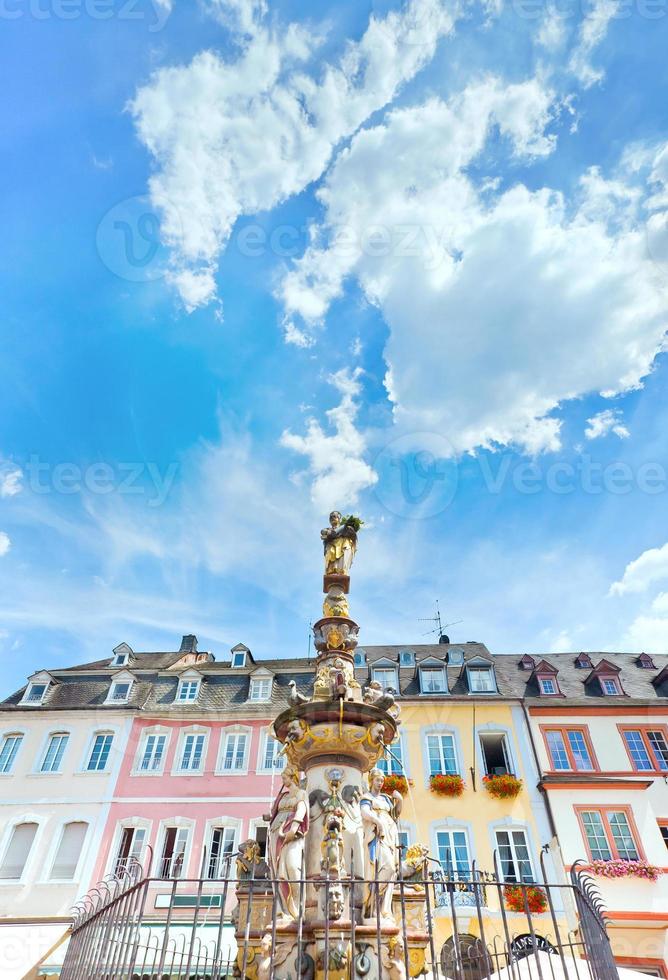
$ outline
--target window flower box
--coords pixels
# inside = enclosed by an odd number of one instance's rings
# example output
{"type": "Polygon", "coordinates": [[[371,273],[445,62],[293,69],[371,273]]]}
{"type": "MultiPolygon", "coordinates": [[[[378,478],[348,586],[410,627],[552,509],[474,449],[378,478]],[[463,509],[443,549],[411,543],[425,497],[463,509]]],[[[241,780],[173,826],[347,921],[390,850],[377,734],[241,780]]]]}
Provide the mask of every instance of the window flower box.
{"type": "Polygon", "coordinates": [[[461,775],[443,774],[435,774],[430,777],[430,787],[431,791],[438,795],[450,797],[458,797],[463,794],[465,786],[464,781],[461,775]]]}
{"type": "Polygon", "coordinates": [[[386,774],[380,791],[386,794],[391,794],[397,790],[402,796],[407,796],[409,789],[409,781],[404,774],[386,774]]]}
{"type": "Polygon", "coordinates": [[[522,780],[511,774],[507,773],[498,775],[486,775],[483,779],[483,783],[490,796],[500,800],[513,799],[518,796],[522,789],[523,784],[522,780]]]}
{"type": "Polygon", "coordinates": [[[597,860],[586,866],[585,870],[597,876],[613,879],[628,877],[636,877],[655,882],[663,873],[661,868],[650,865],[643,861],[611,860],[597,860]]]}
{"type": "Polygon", "coordinates": [[[529,884],[526,888],[526,902],[525,899],[525,889],[518,885],[506,885],[504,888],[504,899],[506,909],[513,912],[526,913],[527,905],[531,914],[541,914],[547,910],[548,905],[546,892],[538,886],[529,884]]]}

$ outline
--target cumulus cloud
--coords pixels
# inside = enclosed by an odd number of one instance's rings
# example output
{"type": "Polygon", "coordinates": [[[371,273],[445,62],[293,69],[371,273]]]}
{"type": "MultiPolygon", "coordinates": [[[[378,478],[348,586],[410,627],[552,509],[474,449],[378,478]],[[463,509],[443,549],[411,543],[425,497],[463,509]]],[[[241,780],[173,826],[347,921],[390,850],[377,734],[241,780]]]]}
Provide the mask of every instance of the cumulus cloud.
{"type": "Polygon", "coordinates": [[[0,530],[0,558],[6,555],[10,549],[11,545],[10,539],[6,532],[0,530]]]}
{"type": "Polygon", "coordinates": [[[439,39],[452,29],[455,14],[440,0],[410,0],[401,13],[391,12],[383,19],[372,17],[361,40],[348,44],[338,62],[314,67],[311,60],[322,39],[294,22],[281,29],[266,25],[266,4],[252,0],[209,0],[208,5],[234,30],[240,53],[231,61],[212,51],[200,52],[188,66],[161,68],[130,103],[139,136],[154,158],[157,168],[149,183],[150,196],[161,217],[162,234],[172,254],[171,278],[189,311],[208,302],[215,296],[214,272],[238,216],[266,210],[300,191],[323,174],[337,143],[354,132],[374,112],[391,102],[402,84],[409,80],[432,58],[439,39]],[[421,37],[413,38],[418,23],[421,37]]]}
{"type": "Polygon", "coordinates": [[[549,154],[555,142],[546,129],[557,108],[553,94],[535,78],[511,86],[491,77],[472,84],[447,103],[439,99],[389,113],[383,123],[359,132],[333,165],[319,194],[326,216],[305,253],[285,274],[279,292],[287,317],[315,330],[350,278],[356,280],[367,300],[380,309],[390,330],[385,351],[389,377],[387,386],[397,422],[408,428],[443,432],[458,451],[512,443],[534,452],[559,448],[559,421],[550,415],[563,401],[593,390],[610,396],[640,385],[661,346],[668,319],[666,297],[656,286],[656,267],[649,261],[639,193],[619,180],[606,180],[596,171],[586,172],[574,200],[546,188],[531,190],[521,183],[499,188],[494,173],[475,177],[471,171],[494,131],[502,133],[510,158],[528,159],[549,154]]]}
{"type": "Polygon", "coordinates": [[[668,648],[668,593],[662,592],[657,595],[653,601],[649,610],[639,615],[633,620],[625,634],[625,645],[632,650],[639,650],[654,653],[665,653],[668,648]]]}
{"type": "Polygon", "coordinates": [[[12,497],[20,493],[23,489],[22,485],[23,475],[22,470],[14,464],[0,460],[0,497],[12,497]]]}
{"type": "Polygon", "coordinates": [[[605,38],[611,20],[618,14],[619,6],[616,0],[595,0],[580,25],[576,45],[570,58],[569,67],[572,72],[585,87],[590,87],[603,78],[603,71],[594,67],[591,63],[592,54],[605,38]]]}
{"type": "Polygon", "coordinates": [[[587,425],[584,432],[585,437],[589,440],[600,438],[610,433],[612,433],[623,439],[628,438],[630,434],[629,430],[623,422],[621,412],[618,410],[609,409],[600,412],[587,420],[587,425]]]}
{"type": "Polygon", "coordinates": [[[610,586],[610,595],[623,595],[627,593],[638,593],[645,592],[654,583],[668,578],[668,543],[660,547],[646,550],[637,558],[627,564],[622,578],[610,586]]]}
{"type": "Polygon", "coordinates": [[[362,388],[359,381],[362,371],[358,368],[353,371],[343,369],[330,376],[328,380],[341,394],[341,400],[338,406],[326,412],[330,433],[325,431],[314,417],[307,420],[306,434],[302,436],[285,431],[280,439],[282,445],[308,458],[308,474],[311,479],[311,500],[322,511],[326,512],[337,506],[354,505],[363,489],[374,485],[378,481],[377,473],[364,461],[365,441],[355,424],[359,408],[358,397],[362,388]]]}

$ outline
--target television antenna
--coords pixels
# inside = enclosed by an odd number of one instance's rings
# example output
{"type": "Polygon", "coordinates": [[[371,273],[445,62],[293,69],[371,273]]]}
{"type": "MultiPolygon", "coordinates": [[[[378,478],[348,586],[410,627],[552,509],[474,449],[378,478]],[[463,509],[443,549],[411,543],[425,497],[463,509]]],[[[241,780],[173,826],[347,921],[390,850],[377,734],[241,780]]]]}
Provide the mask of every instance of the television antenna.
{"type": "MultiPolygon", "coordinates": [[[[435,603],[436,609],[436,614],[432,617],[417,619],[421,622],[427,622],[435,624],[434,628],[422,634],[424,636],[438,634],[440,643],[445,635],[445,630],[449,627],[463,622],[463,620],[454,621],[443,624],[441,618],[440,609],[438,599],[435,603]]],[[[443,642],[448,642],[447,640],[443,640],[443,642]]]]}

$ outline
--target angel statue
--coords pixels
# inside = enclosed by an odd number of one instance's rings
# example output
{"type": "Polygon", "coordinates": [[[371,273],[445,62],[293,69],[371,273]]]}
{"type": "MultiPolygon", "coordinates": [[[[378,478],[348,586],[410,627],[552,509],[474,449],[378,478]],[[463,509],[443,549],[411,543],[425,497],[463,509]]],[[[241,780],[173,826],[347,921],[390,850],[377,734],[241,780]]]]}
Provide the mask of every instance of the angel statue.
{"type": "Polygon", "coordinates": [[[357,532],[362,523],[358,518],[351,517],[344,520],[340,512],[334,511],[329,514],[330,527],[321,530],[321,537],[324,546],[325,570],[325,575],[349,575],[357,545],[357,532]]]}
{"type": "Polygon", "coordinates": [[[360,809],[364,829],[365,857],[365,879],[367,883],[364,900],[364,918],[375,917],[378,902],[381,921],[394,924],[392,913],[393,883],[397,875],[399,852],[399,840],[397,822],[403,801],[401,794],[397,790],[390,796],[380,791],[386,773],[376,767],[368,773],[369,790],[360,797],[360,809]]]}
{"type": "Polygon", "coordinates": [[[274,802],[269,816],[268,847],[269,863],[279,906],[284,918],[291,919],[298,918],[299,879],[301,874],[304,849],[304,840],[309,824],[309,811],[307,793],[299,784],[299,771],[293,766],[287,766],[282,773],[282,786],[274,802]]]}

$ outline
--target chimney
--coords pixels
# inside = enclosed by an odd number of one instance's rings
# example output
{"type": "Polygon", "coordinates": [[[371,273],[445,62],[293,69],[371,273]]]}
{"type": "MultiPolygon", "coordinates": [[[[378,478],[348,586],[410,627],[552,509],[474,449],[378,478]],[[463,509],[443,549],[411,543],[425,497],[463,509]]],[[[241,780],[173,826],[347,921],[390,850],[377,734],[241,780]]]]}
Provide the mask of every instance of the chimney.
{"type": "Polygon", "coordinates": [[[197,638],[194,634],[183,635],[179,652],[187,653],[185,652],[197,652],[197,638]]]}

